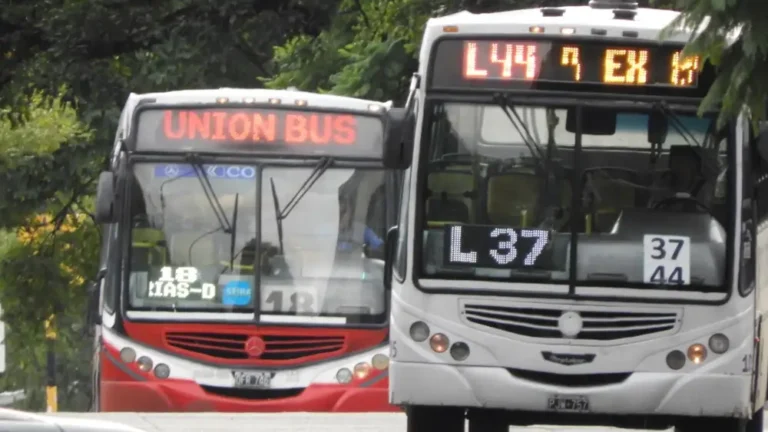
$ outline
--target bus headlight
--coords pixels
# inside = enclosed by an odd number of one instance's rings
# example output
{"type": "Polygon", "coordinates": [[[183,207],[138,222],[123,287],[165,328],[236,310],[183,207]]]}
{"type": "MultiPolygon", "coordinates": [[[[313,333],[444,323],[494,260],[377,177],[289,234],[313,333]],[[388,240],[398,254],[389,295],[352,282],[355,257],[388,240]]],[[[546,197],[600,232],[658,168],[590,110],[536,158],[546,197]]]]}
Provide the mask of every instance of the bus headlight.
{"type": "Polygon", "coordinates": [[[682,368],[685,364],[686,360],[685,354],[678,350],[674,350],[669,353],[666,358],[667,365],[674,370],[678,370],[682,368]]]}
{"type": "Polygon", "coordinates": [[[360,362],[354,366],[354,374],[355,378],[361,380],[366,378],[370,373],[371,371],[371,365],[364,362],[360,362]]]}
{"type": "Polygon", "coordinates": [[[710,350],[717,354],[722,354],[726,352],[729,348],[729,339],[725,335],[717,333],[711,336],[708,343],[710,350]]]}
{"type": "Polygon", "coordinates": [[[337,381],[341,384],[347,384],[351,382],[353,376],[352,371],[346,368],[341,368],[343,369],[338,370],[336,376],[337,381]]]}
{"type": "Polygon", "coordinates": [[[409,332],[412,339],[417,342],[422,342],[426,340],[429,336],[430,330],[427,324],[421,321],[415,321],[411,326],[409,332]]]}
{"type": "Polygon", "coordinates": [[[441,333],[437,333],[430,338],[430,348],[437,353],[444,353],[448,348],[449,344],[449,340],[447,336],[441,333]]]}
{"type": "Polygon", "coordinates": [[[377,354],[373,356],[372,361],[371,363],[374,368],[378,370],[384,370],[388,368],[389,364],[389,357],[383,354],[377,354]]]}
{"type": "Polygon", "coordinates": [[[120,352],[120,357],[123,362],[127,363],[131,363],[135,361],[136,359],[136,354],[135,350],[129,347],[124,347],[120,352]]]}
{"type": "Polygon", "coordinates": [[[688,349],[688,358],[695,364],[700,364],[706,359],[707,355],[707,351],[705,346],[701,344],[693,344],[688,349]]]}
{"type": "Polygon", "coordinates": [[[137,360],[138,368],[143,372],[148,372],[152,370],[153,363],[151,359],[150,358],[146,356],[142,356],[137,360]]]}
{"type": "Polygon", "coordinates": [[[458,361],[462,361],[468,358],[470,351],[469,347],[466,343],[462,342],[457,342],[452,345],[450,349],[450,353],[453,358],[458,361]]]}
{"type": "Polygon", "coordinates": [[[154,370],[154,374],[157,378],[164,379],[169,377],[170,373],[170,367],[165,364],[161,363],[156,365],[154,370]]]}

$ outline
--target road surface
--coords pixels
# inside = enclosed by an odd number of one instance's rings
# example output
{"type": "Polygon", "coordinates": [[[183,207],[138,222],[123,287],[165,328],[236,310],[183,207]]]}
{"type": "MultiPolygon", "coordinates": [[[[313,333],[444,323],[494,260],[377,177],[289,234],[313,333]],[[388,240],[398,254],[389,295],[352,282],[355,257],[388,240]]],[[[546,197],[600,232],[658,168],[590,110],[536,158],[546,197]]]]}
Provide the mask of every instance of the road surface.
{"type": "MultiPolygon", "coordinates": [[[[373,413],[357,414],[307,414],[303,413],[261,414],[169,413],[58,413],[49,415],[64,415],[113,421],[140,428],[147,432],[218,432],[232,430],[241,432],[258,431],[281,432],[405,432],[405,415],[400,413],[388,414],[373,413]]],[[[509,432],[632,432],[626,429],[595,428],[551,426],[534,426],[526,428],[511,428],[509,432]]]]}

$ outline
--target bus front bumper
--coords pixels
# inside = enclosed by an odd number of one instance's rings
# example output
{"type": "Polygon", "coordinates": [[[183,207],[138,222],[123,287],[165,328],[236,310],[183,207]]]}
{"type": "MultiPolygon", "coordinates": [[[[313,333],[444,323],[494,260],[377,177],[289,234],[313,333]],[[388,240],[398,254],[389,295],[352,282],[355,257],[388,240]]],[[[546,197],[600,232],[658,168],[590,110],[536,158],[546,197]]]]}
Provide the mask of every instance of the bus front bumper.
{"type": "Polygon", "coordinates": [[[543,384],[518,377],[503,367],[463,366],[392,361],[390,365],[390,402],[399,405],[438,405],[475,408],[553,413],[556,401],[571,400],[588,401],[579,405],[584,414],[607,414],[697,416],[705,412],[707,416],[749,418],[751,414],[750,394],[752,385],[750,375],[739,375],[656,372],[636,372],[622,382],[605,385],[598,384],[582,387],[572,387],[543,384]]]}
{"type": "Polygon", "coordinates": [[[291,397],[268,399],[251,399],[213,394],[206,391],[196,383],[188,381],[141,382],[119,381],[102,381],[100,391],[100,411],[107,412],[392,412],[399,411],[398,407],[389,404],[387,394],[387,379],[383,378],[367,387],[351,387],[327,384],[312,384],[298,395],[291,397]]]}

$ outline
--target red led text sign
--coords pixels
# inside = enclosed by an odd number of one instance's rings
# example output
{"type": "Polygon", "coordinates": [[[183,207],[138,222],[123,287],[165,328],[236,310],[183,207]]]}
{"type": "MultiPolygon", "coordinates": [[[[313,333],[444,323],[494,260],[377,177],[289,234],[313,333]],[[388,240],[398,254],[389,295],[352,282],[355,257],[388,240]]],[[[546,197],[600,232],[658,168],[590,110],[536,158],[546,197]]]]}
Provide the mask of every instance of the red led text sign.
{"type": "Polygon", "coordinates": [[[142,111],[139,118],[136,145],[138,150],[189,150],[218,152],[235,151],[269,151],[278,153],[347,156],[354,157],[367,156],[380,158],[383,138],[383,124],[380,118],[353,114],[252,108],[207,108],[203,109],[151,109],[142,111]]]}

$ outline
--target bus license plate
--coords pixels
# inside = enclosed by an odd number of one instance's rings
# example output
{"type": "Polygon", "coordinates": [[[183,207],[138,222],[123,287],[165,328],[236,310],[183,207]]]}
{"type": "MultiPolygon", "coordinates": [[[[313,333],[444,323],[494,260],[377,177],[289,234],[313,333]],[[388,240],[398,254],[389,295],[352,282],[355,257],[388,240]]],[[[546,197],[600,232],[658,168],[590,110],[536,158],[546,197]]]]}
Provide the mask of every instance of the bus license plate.
{"type": "Polygon", "coordinates": [[[589,399],[585,396],[553,396],[548,398],[548,409],[550,410],[562,412],[573,412],[582,413],[589,412],[589,399]]]}
{"type": "Polygon", "coordinates": [[[235,383],[235,387],[242,388],[266,389],[271,387],[271,382],[272,374],[269,372],[247,372],[237,371],[233,373],[235,383]]]}

